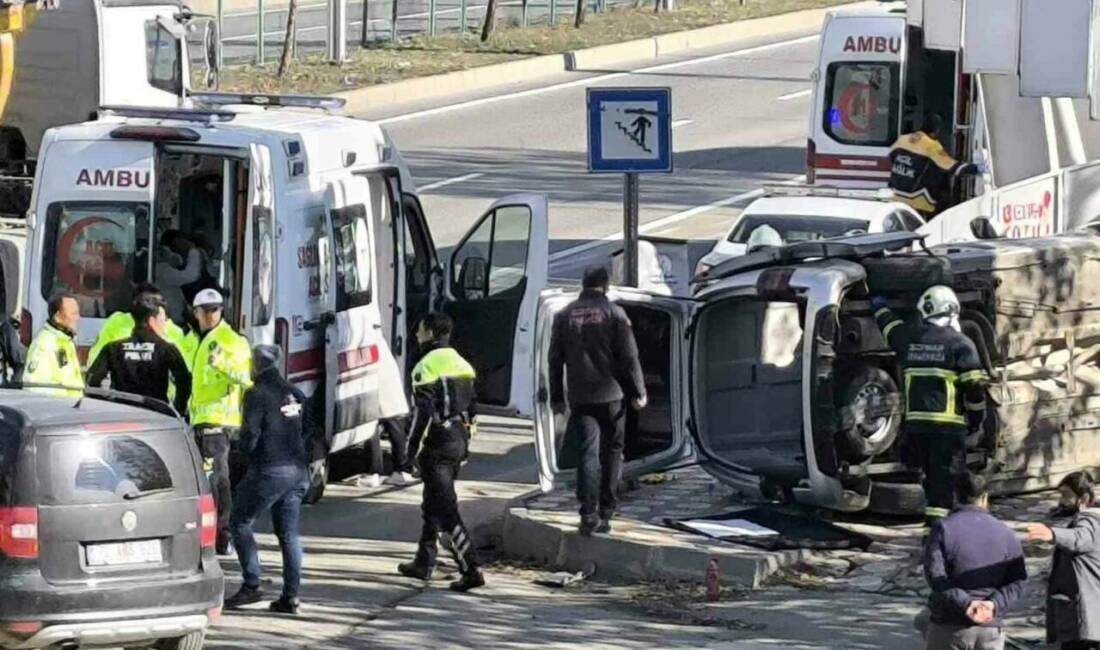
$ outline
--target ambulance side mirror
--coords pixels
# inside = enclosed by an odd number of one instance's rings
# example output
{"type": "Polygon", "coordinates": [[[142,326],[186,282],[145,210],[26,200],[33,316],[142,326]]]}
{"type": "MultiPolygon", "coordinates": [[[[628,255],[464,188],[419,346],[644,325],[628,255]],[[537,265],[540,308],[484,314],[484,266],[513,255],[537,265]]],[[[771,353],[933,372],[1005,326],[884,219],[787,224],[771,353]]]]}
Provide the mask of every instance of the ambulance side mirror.
{"type": "Polygon", "coordinates": [[[973,219],[970,223],[970,228],[973,235],[976,239],[983,240],[997,239],[999,236],[992,224],[987,218],[981,217],[973,219]]]}
{"type": "Polygon", "coordinates": [[[461,290],[461,298],[468,301],[481,299],[487,295],[488,283],[488,263],[484,258],[476,257],[469,257],[462,262],[458,278],[458,285],[461,290]]]}

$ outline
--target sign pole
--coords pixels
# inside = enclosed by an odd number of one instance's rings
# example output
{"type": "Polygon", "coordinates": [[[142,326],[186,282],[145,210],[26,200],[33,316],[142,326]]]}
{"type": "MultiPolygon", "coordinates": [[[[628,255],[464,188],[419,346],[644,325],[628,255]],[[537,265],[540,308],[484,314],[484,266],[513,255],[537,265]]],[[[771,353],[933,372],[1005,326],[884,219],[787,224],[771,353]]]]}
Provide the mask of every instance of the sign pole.
{"type": "Polygon", "coordinates": [[[639,233],[639,178],[637,173],[633,172],[624,173],[624,269],[624,285],[630,287],[639,287],[639,265],[638,255],[639,233]]]}

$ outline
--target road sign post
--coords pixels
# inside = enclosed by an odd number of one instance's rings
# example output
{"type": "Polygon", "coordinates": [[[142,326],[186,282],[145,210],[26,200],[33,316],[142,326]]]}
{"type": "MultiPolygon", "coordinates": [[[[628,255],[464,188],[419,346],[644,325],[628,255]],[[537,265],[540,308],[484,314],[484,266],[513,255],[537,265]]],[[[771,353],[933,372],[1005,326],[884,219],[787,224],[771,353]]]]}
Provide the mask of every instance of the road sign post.
{"type": "Polygon", "coordinates": [[[638,287],[639,183],[639,173],[671,173],[673,169],[671,115],[671,92],[669,88],[589,88],[587,92],[588,136],[588,166],[591,173],[624,173],[624,282],[627,286],[638,287]]]}

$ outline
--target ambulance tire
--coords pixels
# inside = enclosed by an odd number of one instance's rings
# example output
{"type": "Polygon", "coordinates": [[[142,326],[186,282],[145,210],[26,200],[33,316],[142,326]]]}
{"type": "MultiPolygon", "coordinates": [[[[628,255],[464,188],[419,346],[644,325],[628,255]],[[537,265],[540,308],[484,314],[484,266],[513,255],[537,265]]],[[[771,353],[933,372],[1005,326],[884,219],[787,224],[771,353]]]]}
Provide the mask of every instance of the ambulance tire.
{"type": "Polygon", "coordinates": [[[898,386],[890,374],[878,367],[867,365],[859,368],[849,379],[840,393],[842,412],[851,415],[843,418],[848,425],[847,429],[841,432],[838,450],[843,459],[852,462],[860,462],[874,457],[887,451],[897,441],[902,425],[903,415],[900,408],[896,408],[890,415],[876,418],[867,418],[864,410],[869,399],[876,398],[900,397],[898,386]]]}
{"type": "Polygon", "coordinates": [[[329,462],[327,457],[316,461],[309,467],[310,477],[310,486],[302,502],[307,505],[311,505],[320,501],[324,494],[329,476],[329,462]]]}
{"type": "Polygon", "coordinates": [[[897,256],[881,258],[869,258],[860,261],[867,273],[867,284],[871,294],[896,293],[920,293],[932,286],[942,284],[951,285],[951,269],[949,261],[944,258],[925,255],[897,256]]]}

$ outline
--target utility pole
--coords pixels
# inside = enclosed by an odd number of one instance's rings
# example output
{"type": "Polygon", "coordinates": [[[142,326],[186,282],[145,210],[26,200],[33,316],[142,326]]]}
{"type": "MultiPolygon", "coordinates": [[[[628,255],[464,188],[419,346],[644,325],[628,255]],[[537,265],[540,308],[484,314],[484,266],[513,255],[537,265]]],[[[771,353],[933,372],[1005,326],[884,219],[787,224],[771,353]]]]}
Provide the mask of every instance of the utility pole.
{"type": "Polygon", "coordinates": [[[347,0],[329,0],[328,18],[328,62],[332,64],[343,64],[347,59],[347,0]]]}

